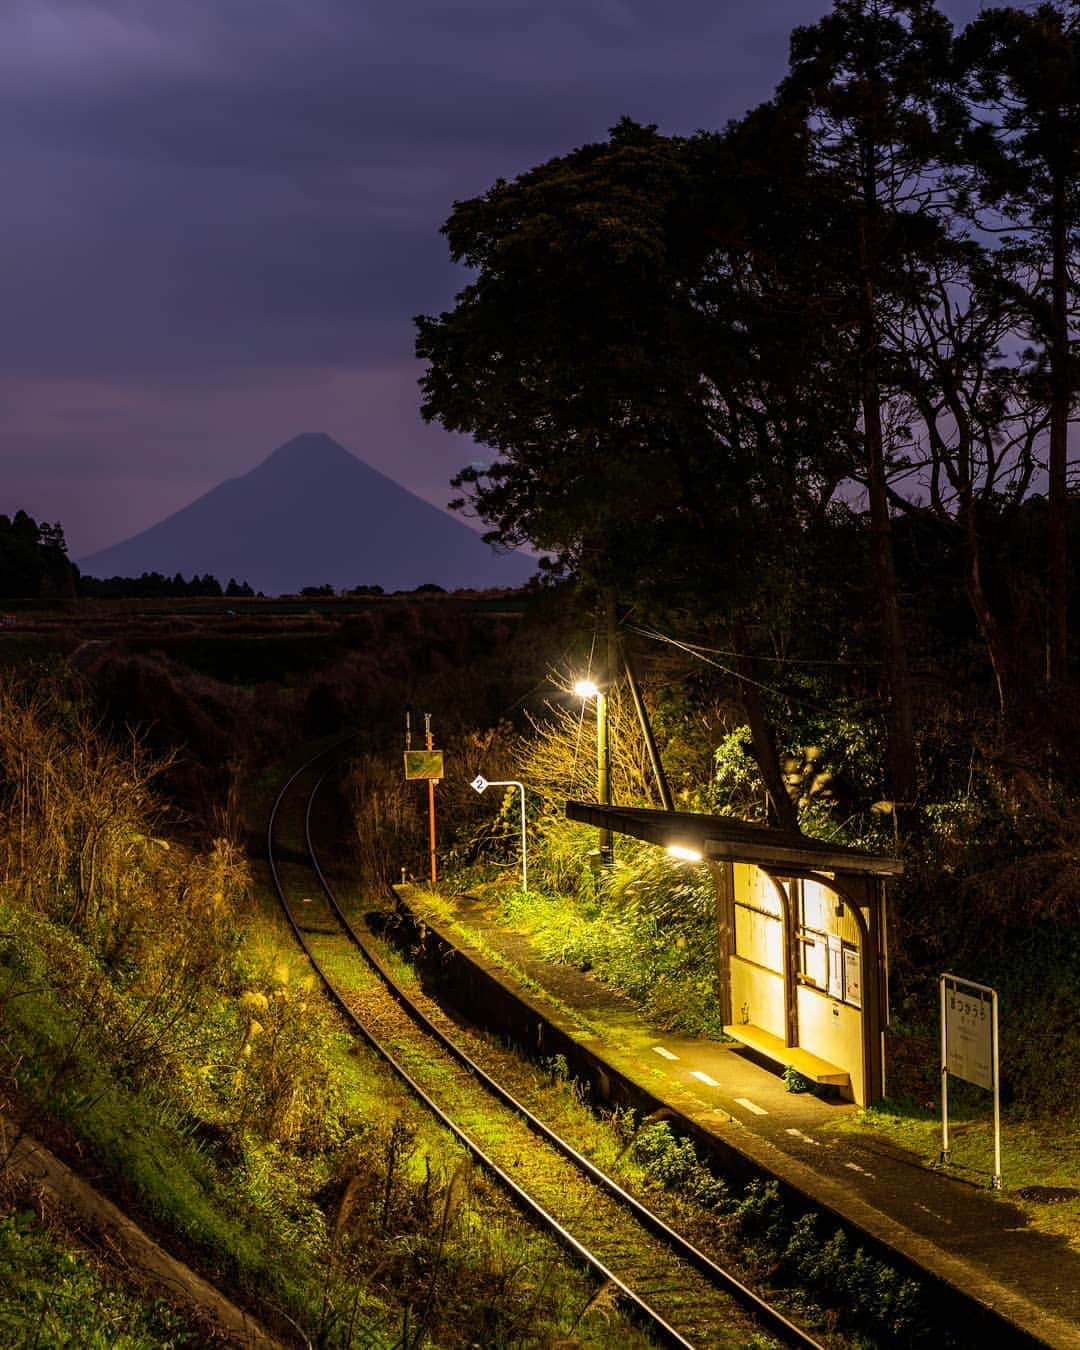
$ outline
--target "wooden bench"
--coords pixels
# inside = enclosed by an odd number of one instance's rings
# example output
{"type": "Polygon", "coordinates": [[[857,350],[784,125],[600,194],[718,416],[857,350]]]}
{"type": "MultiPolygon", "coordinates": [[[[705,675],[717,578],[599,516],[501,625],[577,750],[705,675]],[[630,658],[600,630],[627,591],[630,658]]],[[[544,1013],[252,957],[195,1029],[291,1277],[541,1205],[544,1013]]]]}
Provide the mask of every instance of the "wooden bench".
{"type": "Polygon", "coordinates": [[[738,1024],[724,1026],[724,1034],[784,1067],[792,1066],[808,1080],[820,1084],[850,1089],[850,1075],[842,1069],[800,1047],[786,1046],[780,1038],[752,1024],[738,1024]]]}

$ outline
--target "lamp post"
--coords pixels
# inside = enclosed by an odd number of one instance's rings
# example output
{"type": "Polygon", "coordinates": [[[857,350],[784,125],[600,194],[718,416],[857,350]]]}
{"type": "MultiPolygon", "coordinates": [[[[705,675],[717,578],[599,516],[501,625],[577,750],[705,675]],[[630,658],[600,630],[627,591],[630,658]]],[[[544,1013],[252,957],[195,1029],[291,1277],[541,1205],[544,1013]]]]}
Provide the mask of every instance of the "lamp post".
{"type": "Polygon", "coordinates": [[[508,786],[518,788],[520,795],[521,835],[521,885],[523,896],[527,891],[527,858],[525,788],[523,784],[516,780],[498,780],[492,781],[486,780],[482,775],[478,775],[471,783],[472,788],[480,795],[490,786],[508,786]]]}
{"type": "MultiPolygon", "coordinates": [[[[581,680],[574,685],[574,692],[583,699],[596,698],[597,736],[597,800],[600,805],[611,805],[610,774],[610,747],[607,696],[592,680],[581,680]]],[[[611,829],[603,828],[599,832],[599,864],[603,867],[610,866],[613,860],[613,835],[611,829]]]]}

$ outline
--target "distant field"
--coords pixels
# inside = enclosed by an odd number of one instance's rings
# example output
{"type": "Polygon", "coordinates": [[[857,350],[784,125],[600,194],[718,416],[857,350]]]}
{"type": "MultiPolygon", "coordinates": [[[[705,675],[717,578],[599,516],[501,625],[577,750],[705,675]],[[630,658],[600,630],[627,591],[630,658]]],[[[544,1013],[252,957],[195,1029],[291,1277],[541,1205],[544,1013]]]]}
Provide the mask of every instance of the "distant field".
{"type": "Polygon", "coordinates": [[[330,663],[341,651],[364,644],[367,633],[366,616],[389,617],[419,607],[512,617],[523,609],[522,596],[511,594],[423,595],[264,599],[144,599],[56,601],[4,601],[0,611],[15,616],[15,625],[0,628],[0,667],[19,667],[71,657],[88,643],[114,645],[130,653],[147,654],[157,652],[198,673],[236,685],[286,680],[298,673],[330,663]]]}

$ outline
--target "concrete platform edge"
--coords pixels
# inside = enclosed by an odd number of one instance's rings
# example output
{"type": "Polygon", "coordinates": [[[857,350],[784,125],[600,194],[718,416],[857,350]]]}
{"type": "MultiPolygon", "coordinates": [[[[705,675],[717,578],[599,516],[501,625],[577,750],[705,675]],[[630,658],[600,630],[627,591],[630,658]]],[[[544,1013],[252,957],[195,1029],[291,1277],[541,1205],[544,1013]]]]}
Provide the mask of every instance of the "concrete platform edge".
{"type": "Polygon", "coordinates": [[[420,971],[459,1012],[485,1031],[507,1035],[527,1053],[541,1059],[563,1054],[575,1075],[588,1083],[595,1099],[607,1105],[631,1106],[645,1116],[662,1111],[727,1173],[742,1182],[763,1174],[776,1179],[791,1200],[818,1211],[845,1228],[867,1251],[893,1265],[934,1293],[934,1303],[954,1305],[956,1318],[985,1324],[978,1329],[996,1337],[995,1343],[1022,1346],[1080,1347],[1077,1327],[1040,1308],[1015,1290],[991,1279],[982,1271],[894,1221],[860,1199],[743,1128],[736,1119],[672,1085],[660,1092],[639,1082],[617,1048],[590,1032],[544,993],[525,988],[515,976],[478,949],[466,945],[426,903],[423,894],[397,886],[399,936],[420,971]]]}

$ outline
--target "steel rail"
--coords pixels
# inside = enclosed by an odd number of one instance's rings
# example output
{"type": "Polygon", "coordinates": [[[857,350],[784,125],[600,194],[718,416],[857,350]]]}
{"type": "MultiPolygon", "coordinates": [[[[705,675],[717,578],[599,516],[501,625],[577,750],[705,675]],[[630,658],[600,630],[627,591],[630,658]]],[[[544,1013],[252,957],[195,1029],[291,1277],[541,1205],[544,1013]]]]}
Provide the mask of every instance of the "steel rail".
{"type": "MultiPolygon", "coordinates": [[[[333,768],[324,771],[308,795],[304,816],[304,833],[307,855],[328,903],[345,934],[402,1009],[424,1033],[436,1040],[483,1088],[524,1121],[530,1130],[636,1219],[638,1223],[722,1292],[734,1298],[772,1331],[790,1343],[821,1350],[821,1344],[677,1232],[556,1133],[493,1078],[419,1008],[394,979],[344,913],[323,870],[312,840],[311,821],[315,798],[333,768]]],[[[300,929],[287,902],[273,856],[273,828],[279,808],[293,783],[326,755],[340,748],[342,741],[321,752],[296,770],[280,791],[272,809],[267,834],[267,856],[278,897],[294,935],[332,999],[360,1035],[494,1178],[507,1189],[515,1203],[552,1231],[565,1248],[587,1263],[596,1274],[613,1284],[631,1310],[671,1345],[690,1346],[683,1336],[571,1234],[453,1122],[356,1016],[323,970],[300,929]]]]}
{"type": "Polygon", "coordinates": [[[475,1061],[459,1044],[436,1025],[397,983],[344,914],[322,868],[311,837],[311,815],[316,796],[332,769],[328,769],[317,781],[308,798],[305,814],[305,846],[321,887],[337,919],[372,970],[376,973],[401,1007],[422,1030],[431,1036],[491,1094],[519,1116],[529,1128],[637,1219],[641,1225],[665,1243],[671,1250],[778,1332],[800,1346],[821,1348],[818,1342],[689,1241],[550,1128],[475,1061]]]}
{"type": "Polygon", "coordinates": [[[332,1001],[366,1043],[391,1069],[432,1114],[506,1191],[515,1204],[555,1237],[564,1248],[584,1262],[601,1280],[609,1282],[638,1317],[667,1344],[682,1350],[695,1350],[693,1345],[570,1233],[491,1158],[430,1096],[426,1091],[368,1029],[347,1004],[314,955],[288,905],[273,856],[273,828],[280,806],[293,782],[310,768],[310,761],[294,772],[279,793],[272,809],[267,831],[267,859],[279,902],[296,939],[332,1001]]]}

